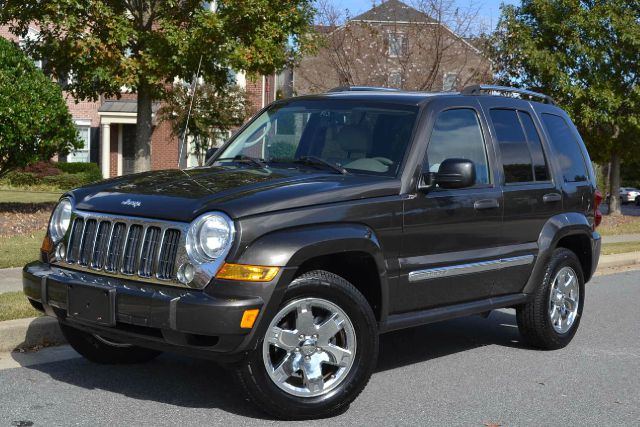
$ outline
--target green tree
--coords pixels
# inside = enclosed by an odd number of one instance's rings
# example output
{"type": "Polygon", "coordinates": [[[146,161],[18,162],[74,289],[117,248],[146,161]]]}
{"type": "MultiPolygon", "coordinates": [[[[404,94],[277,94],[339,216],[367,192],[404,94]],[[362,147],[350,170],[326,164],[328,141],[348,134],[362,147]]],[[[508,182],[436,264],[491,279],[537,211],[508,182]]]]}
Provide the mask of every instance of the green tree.
{"type": "Polygon", "coordinates": [[[47,71],[58,77],[70,76],[68,90],[78,99],[95,99],[100,95],[119,97],[123,86],[137,93],[137,120],[135,150],[135,172],[150,169],[150,140],[152,129],[152,102],[164,98],[167,87],[177,78],[190,81],[201,63],[201,74],[205,81],[221,86],[227,84],[228,68],[254,73],[267,74],[285,66],[304,50],[312,39],[302,36],[309,31],[313,17],[312,0],[219,0],[211,3],[198,0],[52,0],[46,1],[24,0],[0,0],[0,24],[8,24],[13,34],[25,36],[30,25],[37,23],[39,28],[37,40],[27,41],[26,48],[33,57],[46,59],[47,71]],[[203,5],[216,4],[215,13],[203,5]]]}
{"type": "Polygon", "coordinates": [[[0,177],[17,168],[23,167],[38,160],[47,160],[59,153],[65,154],[75,148],[81,148],[81,143],[59,86],[44,75],[18,47],[8,40],[0,38],[0,177]]]}
{"type": "MultiPolygon", "coordinates": [[[[525,86],[552,95],[561,106],[566,109],[580,130],[594,160],[600,162],[611,162],[610,193],[617,196],[620,183],[620,161],[637,153],[640,134],[640,89],[638,85],[640,57],[640,3],[624,0],[523,0],[520,6],[503,6],[495,38],[494,58],[499,80],[505,83],[525,86]]],[[[612,197],[610,213],[620,213],[618,197],[612,197]]]]}
{"type": "MultiPolygon", "coordinates": [[[[230,84],[223,87],[218,87],[208,83],[193,87],[181,84],[177,84],[167,93],[165,105],[159,111],[160,118],[171,123],[173,134],[182,140],[186,134],[192,139],[199,164],[202,164],[207,149],[215,145],[220,138],[226,136],[227,132],[242,125],[253,112],[251,104],[246,91],[235,85],[230,84]]],[[[183,154],[188,156],[187,148],[183,146],[183,154]]]]}

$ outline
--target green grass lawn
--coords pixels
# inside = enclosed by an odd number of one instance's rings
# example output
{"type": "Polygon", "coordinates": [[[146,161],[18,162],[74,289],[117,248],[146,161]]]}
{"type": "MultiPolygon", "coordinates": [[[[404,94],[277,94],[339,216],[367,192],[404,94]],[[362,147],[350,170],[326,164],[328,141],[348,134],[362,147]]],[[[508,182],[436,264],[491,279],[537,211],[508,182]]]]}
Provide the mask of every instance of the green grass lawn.
{"type": "Polygon", "coordinates": [[[34,234],[32,238],[31,235],[16,236],[0,238],[0,268],[22,267],[29,262],[39,258],[39,251],[45,234],[34,234]]]}
{"type": "Polygon", "coordinates": [[[0,189],[0,203],[38,203],[57,202],[63,193],[60,192],[48,192],[22,191],[0,189]]]}
{"type": "Polygon", "coordinates": [[[618,243],[613,243],[603,244],[601,252],[602,255],[606,255],[624,253],[631,252],[640,251],[640,242],[622,242],[618,243]]]}
{"type": "Polygon", "coordinates": [[[0,321],[27,318],[41,316],[40,312],[34,309],[28,301],[23,292],[20,291],[0,294],[0,321]]]}

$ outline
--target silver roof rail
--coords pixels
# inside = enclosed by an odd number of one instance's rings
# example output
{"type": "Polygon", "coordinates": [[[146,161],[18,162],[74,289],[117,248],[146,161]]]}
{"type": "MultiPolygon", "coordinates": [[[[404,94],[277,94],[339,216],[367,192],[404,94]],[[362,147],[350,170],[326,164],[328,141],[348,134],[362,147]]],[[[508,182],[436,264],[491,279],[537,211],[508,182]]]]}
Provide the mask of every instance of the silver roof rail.
{"type": "Polygon", "coordinates": [[[533,98],[541,99],[543,103],[554,105],[556,104],[553,98],[547,95],[527,90],[503,86],[487,85],[472,85],[464,88],[460,93],[464,95],[479,95],[484,92],[495,93],[504,92],[511,93],[515,93],[533,98]]]}
{"type": "Polygon", "coordinates": [[[329,93],[340,92],[359,91],[398,91],[398,89],[384,87],[364,86],[342,86],[340,87],[336,87],[331,89],[326,92],[329,93]]]}

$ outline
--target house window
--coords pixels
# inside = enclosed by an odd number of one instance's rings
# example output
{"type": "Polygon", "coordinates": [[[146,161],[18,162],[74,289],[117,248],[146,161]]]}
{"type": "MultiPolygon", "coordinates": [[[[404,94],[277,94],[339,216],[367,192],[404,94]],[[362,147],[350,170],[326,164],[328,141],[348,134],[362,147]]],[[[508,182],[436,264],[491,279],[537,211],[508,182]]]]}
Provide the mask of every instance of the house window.
{"type": "Polygon", "coordinates": [[[91,132],[90,122],[86,122],[76,122],[76,127],[78,131],[79,139],[83,142],[83,146],[72,152],[67,156],[67,161],[71,163],[72,162],[79,162],[88,163],[90,160],[90,136],[91,132]]]}
{"type": "Polygon", "coordinates": [[[456,89],[458,80],[458,74],[456,73],[445,73],[443,79],[443,91],[452,91],[456,89]]]}
{"type": "MultiPolygon", "coordinates": [[[[38,41],[39,36],[39,32],[31,28],[29,28],[27,33],[25,37],[20,40],[19,45],[22,50],[25,50],[28,42],[34,42],[38,41]]],[[[33,60],[34,64],[38,69],[42,70],[43,66],[43,60],[33,60]]]]}
{"type": "Polygon", "coordinates": [[[402,88],[402,76],[400,72],[391,72],[389,75],[388,79],[388,83],[389,87],[394,88],[402,88]]]}
{"type": "Polygon", "coordinates": [[[388,53],[387,51],[389,57],[398,57],[407,55],[408,45],[408,41],[406,35],[403,33],[388,33],[387,46],[388,44],[388,53]]]}

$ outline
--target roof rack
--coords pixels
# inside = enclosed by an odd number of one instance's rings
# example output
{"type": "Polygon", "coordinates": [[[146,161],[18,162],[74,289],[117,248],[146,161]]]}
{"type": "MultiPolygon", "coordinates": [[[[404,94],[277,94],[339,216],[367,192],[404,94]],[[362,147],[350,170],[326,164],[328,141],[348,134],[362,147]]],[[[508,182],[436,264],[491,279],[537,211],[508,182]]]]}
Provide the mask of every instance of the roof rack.
{"type": "Polygon", "coordinates": [[[398,89],[384,87],[364,86],[342,86],[336,87],[331,89],[326,92],[329,93],[340,92],[359,91],[398,91],[398,89]]]}
{"type": "Polygon", "coordinates": [[[483,92],[491,92],[493,93],[498,92],[515,93],[533,98],[537,98],[541,99],[543,103],[554,105],[556,104],[553,98],[547,95],[527,90],[509,87],[502,86],[488,85],[472,85],[464,88],[461,92],[461,94],[466,95],[479,95],[483,92]]]}

